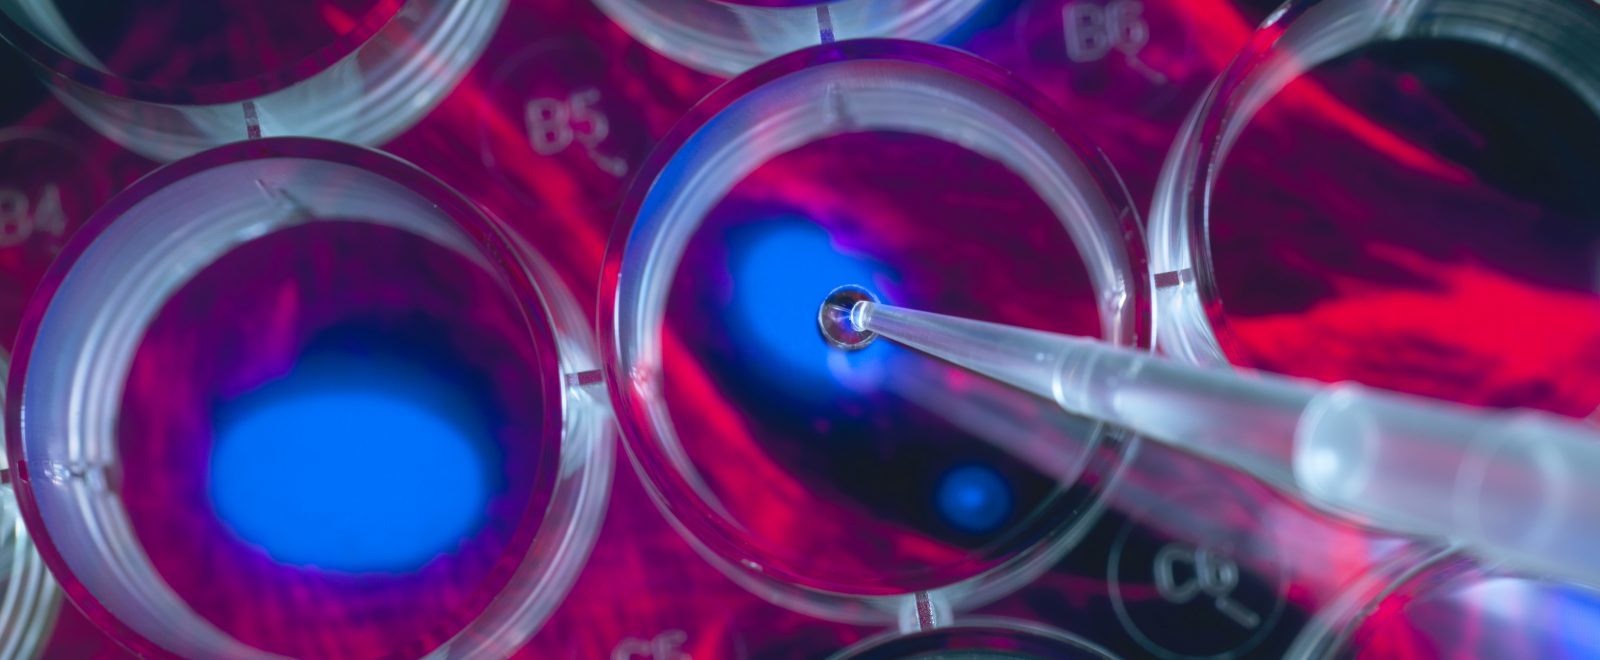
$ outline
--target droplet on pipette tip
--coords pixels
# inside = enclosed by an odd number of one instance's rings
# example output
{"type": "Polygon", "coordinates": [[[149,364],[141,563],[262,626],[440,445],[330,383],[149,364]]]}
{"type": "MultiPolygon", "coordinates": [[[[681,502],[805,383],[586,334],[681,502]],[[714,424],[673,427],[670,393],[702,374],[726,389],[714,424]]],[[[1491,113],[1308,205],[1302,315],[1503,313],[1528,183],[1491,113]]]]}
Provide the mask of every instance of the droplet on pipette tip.
{"type": "Polygon", "coordinates": [[[819,310],[818,317],[819,329],[823,337],[831,346],[845,350],[858,350],[870,344],[876,335],[871,332],[857,326],[852,319],[852,312],[857,302],[866,301],[877,302],[877,298],[864,288],[856,285],[845,285],[835,289],[826,297],[819,310]]]}

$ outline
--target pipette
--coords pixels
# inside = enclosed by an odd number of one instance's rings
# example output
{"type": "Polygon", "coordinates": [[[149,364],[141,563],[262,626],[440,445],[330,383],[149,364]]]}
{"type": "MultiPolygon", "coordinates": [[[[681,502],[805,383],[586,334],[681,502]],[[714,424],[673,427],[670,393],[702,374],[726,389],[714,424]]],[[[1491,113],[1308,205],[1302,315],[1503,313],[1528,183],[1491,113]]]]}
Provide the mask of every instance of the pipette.
{"type": "Polygon", "coordinates": [[[823,338],[840,349],[859,349],[879,336],[1058,403],[1065,411],[1113,424],[1237,467],[1335,515],[1393,532],[1433,538],[1462,546],[1485,559],[1600,587],[1600,430],[1579,421],[1534,411],[1493,411],[1346,384],[1332,385],[1257,372],[1199,368],[1091,340],[885,305],[859,286],[843,286],[831,293],[818,312],[823,338]]]}

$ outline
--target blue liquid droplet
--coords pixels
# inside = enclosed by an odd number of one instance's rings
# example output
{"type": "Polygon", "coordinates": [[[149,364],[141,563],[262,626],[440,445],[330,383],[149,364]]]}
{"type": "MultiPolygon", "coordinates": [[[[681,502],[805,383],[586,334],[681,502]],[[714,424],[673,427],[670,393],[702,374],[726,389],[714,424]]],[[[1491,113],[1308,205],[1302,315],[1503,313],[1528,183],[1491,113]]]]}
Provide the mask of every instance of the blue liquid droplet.
{"type": "Polygon", "coordinates": [[[218,433],[211,460],[210,496],[219,516],[243,541],[259,547],[279,563],[350,573],[394,573],[411,571],[456,548],[480,526],[492,491],[487,424],[464,403],[464,396],[427,372],[391,362],[337,358],[299,367],[284,377],[225,404],[218,413],[218,433]]]}
{"type": "Polygon", "coordinates": [[[937,490],[937,504],[940,514],[952,525],[966,532],[979,533],[992,531],[1000,526],[1011,514],[1013,497],[1010,487],[998,472],[986,466],[970,465],[953,469],[941,478],[937,490]]]}

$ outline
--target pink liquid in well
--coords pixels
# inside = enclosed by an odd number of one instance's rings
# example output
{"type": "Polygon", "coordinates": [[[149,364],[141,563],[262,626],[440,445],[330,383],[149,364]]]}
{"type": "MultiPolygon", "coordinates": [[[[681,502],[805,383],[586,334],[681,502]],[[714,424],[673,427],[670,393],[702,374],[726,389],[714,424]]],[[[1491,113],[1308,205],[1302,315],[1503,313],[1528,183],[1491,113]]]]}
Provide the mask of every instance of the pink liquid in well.
{"type": "Polygon", "coordinates": [[[993,565],[995,558],[1027,545],[1042,521],[1063,522],[1061,483],[1003,446],[1058,442],[1067,447],[1083,447],[1052,406],[884,341],[850,354],[828,347],[818,331],[816,311],[834,286],[862,285],[890,303],[960,316],[1080,335],[1100,335],[1100,318],[1089,276],[1063,226],[1018,176],[985,157],[939,140],[901,133],[859,133],[828,138],[778,156],[738,183],[691,238],[671,289],[665,323],[677,341],[668,341],[663,368],[667,405],[686,453],[749,545],[770,554],[765,568],[848,592],[885,593],[950,582],[993,565]],[[996,416],[1009,420],[986,437],[974,433],[996,416]]]}
{"type": "Polygon", "coordinates": [[[1582,418],[1600,406],[1600,223],[1593,154],[1600,148],[1600,117],[1553,77],[1513,57],[1475,46],[1438,42],[1403,42],[1356,53],[1317,68],[1280,92],[1245,130],[1218,178],[1209,226],[1226,353],[1240,364],[1332,381],[1350,379],[1382,387],[1480,405],[1541,408],[1582,418]]]}

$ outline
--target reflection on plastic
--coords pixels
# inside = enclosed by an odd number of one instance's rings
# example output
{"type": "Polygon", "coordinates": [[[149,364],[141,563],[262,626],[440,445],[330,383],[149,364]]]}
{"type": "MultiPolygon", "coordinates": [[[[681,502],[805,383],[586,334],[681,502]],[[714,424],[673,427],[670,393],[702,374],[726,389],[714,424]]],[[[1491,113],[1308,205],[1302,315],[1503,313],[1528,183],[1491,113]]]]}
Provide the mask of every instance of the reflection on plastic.
{"type": "Polygon", "coordinates": [[[951,31],[981,6],[983,0],[801,0],[777,2],[694,0],[597,0],[598,5],[638,39],[666,55],[702,71],[722,75],[737,74],[775,56],[814,45],[852,39],[879,37],[932,41],[951,31]]]}
{"type": "Polygon", "coordinates": [[[505,8],[506,0],[297,0],[269,3],[196,3],[189,0],[145,0],[69,3],[52,0],[0,0],[0,36],[25,51],[43,70],[57,97],[100,133],[153,160],[170,160],[218,145],[254,137],[291,135],[323,137],[362,144],[383,143],[415,123],[453,88],[484,48],[505,8]]]}

